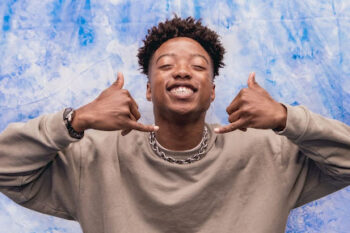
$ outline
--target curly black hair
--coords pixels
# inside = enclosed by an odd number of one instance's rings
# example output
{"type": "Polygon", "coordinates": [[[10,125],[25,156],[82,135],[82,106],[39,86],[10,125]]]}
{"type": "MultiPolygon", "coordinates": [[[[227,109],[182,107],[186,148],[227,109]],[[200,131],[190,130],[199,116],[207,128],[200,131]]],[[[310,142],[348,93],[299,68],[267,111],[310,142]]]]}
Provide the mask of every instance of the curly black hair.
{"type": "Polygon", "coordinates": [[[139,48],[137,56],[140,67],[142,73],[148,75],[149,63],[155,51],[165,42],[170,39],[178,37],[187,37],[195,40],[207,51],[211,58],[213,62],[214,70],[214,76],[217,76],[219,73],[219,68],[221,68],[225,65],[223,62],[223,58],[225,50],[221,42],[217,33],[207,27],[202,25],[201,20],[196,20],[192,17],[190,17],[183,19],[176,15],[173,19],[162,22],[148,30],[148,33],[143,41],[144,45],[139,48]]]}

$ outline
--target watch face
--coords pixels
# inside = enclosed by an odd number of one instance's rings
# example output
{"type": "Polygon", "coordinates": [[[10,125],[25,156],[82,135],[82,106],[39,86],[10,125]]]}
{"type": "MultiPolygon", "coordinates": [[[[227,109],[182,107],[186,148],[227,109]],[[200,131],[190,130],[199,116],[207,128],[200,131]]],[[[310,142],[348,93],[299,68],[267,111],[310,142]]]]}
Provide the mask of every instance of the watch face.
{"type": "Polygon", "coordinates": [[[71,123],[72,119],[72,118],[74,111],[72,108],[66,108],[64,112],[64,121],[67,123],[71,123]]]}
{"type": "Polygon", "coordinates": [[[71,123],[73,118],[73,115],[74,111],[72,110],[68,113],[67,118],[68,122],[71,123]]]}

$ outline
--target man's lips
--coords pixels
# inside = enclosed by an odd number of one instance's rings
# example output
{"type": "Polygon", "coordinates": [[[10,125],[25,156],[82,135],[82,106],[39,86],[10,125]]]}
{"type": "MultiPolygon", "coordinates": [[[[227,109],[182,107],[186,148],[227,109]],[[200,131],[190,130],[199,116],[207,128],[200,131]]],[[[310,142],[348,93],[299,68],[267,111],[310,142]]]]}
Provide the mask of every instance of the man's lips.
{"type": "Polygon", "coordinates": [[[193,93],[194,93],[192,89],[186,87],[180,86],[179,87],[173,88],[170,90],[170,93],[174,96],[178,97],[179,98],[187,98],[193,95],[193,93]]]}
{"type": "Polygon", "coordinates": [[[193,85],[186,83],[178,83],[170,85],[167,89],[167,91],[171,93],[171,95],[177,98],[184,99],[190,98],[198,89],[193,86],[193,85]]]}

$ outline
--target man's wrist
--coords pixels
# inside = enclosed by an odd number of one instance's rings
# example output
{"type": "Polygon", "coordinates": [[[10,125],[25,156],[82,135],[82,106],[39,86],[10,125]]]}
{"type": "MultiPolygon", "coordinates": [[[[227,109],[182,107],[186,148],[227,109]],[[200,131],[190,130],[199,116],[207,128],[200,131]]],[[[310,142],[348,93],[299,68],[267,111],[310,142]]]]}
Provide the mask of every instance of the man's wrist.
{"type": "Polygon", "coordinates": [[[84,132],[87,128],[88,130],[88,125],[87,121],[84,117],[83,111],[83,107],[76,110],[75,111],[75,115],[71,123],[72,128],[76,131],[79,132],[84,132]]]}
{"type": "Polygon", "coordinates": [[[281,131],[285,129],[287,120],[287,110],[286,106],[280,103],[279,103],[282,108],[281,107],[280,115],[279,113],[277,119],[278,125],[272,130],[277,131],[281,131]]]}

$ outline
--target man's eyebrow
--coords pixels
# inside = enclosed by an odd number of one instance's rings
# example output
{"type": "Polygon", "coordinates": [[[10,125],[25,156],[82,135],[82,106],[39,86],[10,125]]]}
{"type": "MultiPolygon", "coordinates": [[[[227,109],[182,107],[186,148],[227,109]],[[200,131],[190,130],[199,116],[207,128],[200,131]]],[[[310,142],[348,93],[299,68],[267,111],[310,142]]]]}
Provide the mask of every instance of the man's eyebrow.
{"type": "Polygon", "coordinates": [[[192,57],[196,57],[197,56],[203,58],[207,63],[208,65],[209,63],[208,59],[204,56],[200,54],[191,54],[192,57]]]}
{"type": "MultiPolygon", "coordinates": [[[[163,54],[158,57],[156,61],[156,65],[158,61],[163,57],[168,56],[174,57],[177,55],[173,53],[165,53],[167,54],[163,54]]],[[[208,59],[204,56],[200,54],[191,54],[191,57],[195,57],[197,56],[203,58],[206,62],[208,65],[209,63],[208,59]]]]}
{"type": "Polygon", "coordinates": [[[158,57],[156,61],[156,65],[157,63],[161,58],[166,56],[170,56],[174,57],[176,55],[173,53],[165,53],[167,54],[163,54],[158,57]]]}

